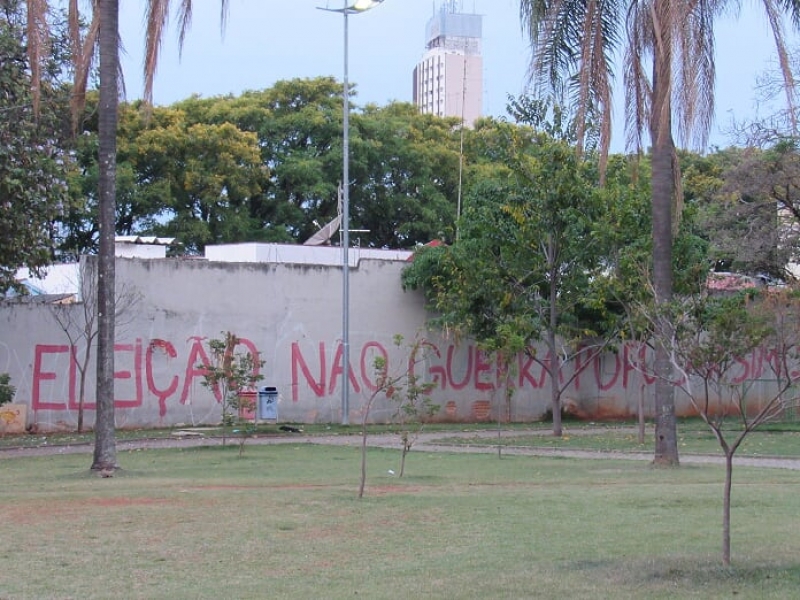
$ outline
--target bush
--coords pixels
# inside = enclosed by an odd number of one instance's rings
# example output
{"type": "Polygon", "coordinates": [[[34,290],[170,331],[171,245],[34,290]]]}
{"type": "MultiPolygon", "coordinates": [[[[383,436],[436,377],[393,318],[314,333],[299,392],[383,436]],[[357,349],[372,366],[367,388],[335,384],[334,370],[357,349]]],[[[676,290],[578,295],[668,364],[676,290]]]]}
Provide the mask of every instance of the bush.
{"type": "Polygon", "coordinates": [[[7,373],[0,373],[0,405],[2,405],[13,401],[16,390],[14,386],[10,385],[10,375],[7,373]]]}

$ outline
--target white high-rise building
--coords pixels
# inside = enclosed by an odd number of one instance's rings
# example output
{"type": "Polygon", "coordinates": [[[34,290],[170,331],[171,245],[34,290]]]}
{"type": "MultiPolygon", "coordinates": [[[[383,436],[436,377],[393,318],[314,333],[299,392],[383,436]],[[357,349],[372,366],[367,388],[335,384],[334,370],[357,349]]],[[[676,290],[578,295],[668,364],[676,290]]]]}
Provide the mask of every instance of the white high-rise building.
{"type": "Polygon", "coordinates": [[[482,113],[483,81],[482,40],[482,15],[461,13],[461,3],[456,0],[447,0],[428,22],[426,30],[426,51],[414,71],[414,89],[413,100],[423,113],[458,117],[470,126],[482,113]]]}

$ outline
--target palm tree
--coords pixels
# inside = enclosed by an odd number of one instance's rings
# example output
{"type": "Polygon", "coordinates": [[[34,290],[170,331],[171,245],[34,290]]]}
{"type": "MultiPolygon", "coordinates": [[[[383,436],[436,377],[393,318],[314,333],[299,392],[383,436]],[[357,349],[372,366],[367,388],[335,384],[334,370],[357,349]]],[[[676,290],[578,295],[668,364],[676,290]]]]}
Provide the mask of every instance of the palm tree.
{"type": "MultiPolygon", "coordinates": [[[[97,364],[97,409],[95,425],[95,445],[92,469],[104,471],[117,468],[115,434],[114,379],[115,300],[115,252],[114,247],[116,208],[116,144],[120,73],[119,50],[119,0],[96,0],[95,13],[99,20],[98,44],[100,65],[99,116],[99,234],[97,304],[98,309],[97,364]]],[[[170,0],[149,0],[147,6],[148,27],[145,66],[145,99],[149,102],[152,96],[152,84],[158,57],[158,51],[169,12],[170,0]]],[[[82,45],[76,76],[76,88],[81,96],[84,92],[94,45],[93,35],[94,27],[90,27],[87,39],[82,45]]],[[[182,44],[191,16],[192,0],[181,0],[180,8],[181,20],[180,40],[182,44]]],[[[223,25],[227,7],[227,0],[221,0],[223,25]]],[[[82,107],[82,99],[74,105],[76,110],[82,107]]]]}
{"type": "Polygon", "coordinates": [[[99,133],[98,137],[99,153],[99,229],[100,233],[97,275],[98,279],[97,290],[98,329],[97,342],[97,386],[94,457],[92,469],[105,471],[116,468],[114,388],[115,292],[115,252],[114,248],[116,209],[116,149],[117,119],[119,99],[118,77],[119,67],[119,0],[98,0],[96,9],[99,20],[99,133]]]}
{"type": "MultiPolygon", "coordinates": [[[[114,396],[115,278],[114,245],[115,221],[117,111],[119,96],[118,76],[119,72],[119,0],[93,0],[92,20],[84,37],[81,30],[78,0],[69,0],[68,16],[75,81],[73,91],[73,121],[77,128],[82,110],[91,63],[97,45],[99,49],[100,68],[99,147],[99,224],[100,234],[97,273],[97,343],[95,443],[92,469],[111,473],[117,467],[115,433],[114,396]]],[[[49,41],[47,16],[50,6],[47,0],[28,0],[27,5],[28,52],[34,93],[34,109],[38,110],[39,89],[42,55],[49,41]]]]}
{"type": "MultiPolygon", "coordinates": [[[[714,109],[714,20],[725,11],[738,10],[739,1],[711,0],[520,0],[520,13],[523,29],[530,39],[532,50],[530,74],[533,82],[573,105],[580,141],[586,136],[588,122],[599,132],[601,164],[606,163],[611,137],[611,109],[615,59],[623,49],[626,119],[629,149],[641,153],[644,133],[650,136],[652,167],[653,284],[657,306],[672,300],[672,238],[680,213],[680,174],[673,135],[674,120],[685,145],[692,141],[701,148],[706,145],[714,109]]],[[[655,464],[678,465],[674,390],[669,381],[673,370],[666,349],[657,344],[654,367],[656,372],[655,401],[656,429],[655,464]]],[[[784,40],[782,15],[788,14],[795,25],[800,23],[800,0],[763,0],[763,4],[776,42],[790,109],[794,107],[793,82],[784,40]]],[[[656,339],[667,339],[671,325],[662,321],[656,339]]]]}
{"type": "MultiPolygon", "coordinates": [[[[95,445],[92,469],[107,472],[117,468],[115,432],[114,386],[115,296],[115,259],[114,248],[116,197],[116,143],[120,72],[119,51],[119,0],[93,0],[91,21],[84,36],[81,31],[78,0],[69,0],[68,15],[75,80],[73,92],[73,117],[76,128],[83,109],[88,78],[96,46],[99,50],[99,75],[100,79],[99,102],[99,225],[100,233],[97,274],[97,344],[95,445]]],[[[38,108],[40,67],[44,48],[48,42],[47,16],[49,5],[47,0],[28,0],[28,34],[34,105],[38,108]]],[[[169,14],[170,0],[147,0],[147,53],[145,63],[145,96],[148,101],[152,94],[152,83],[158,56],[158,51],[169,14]]],[[[192,0],[180,0],[181,44],[191,18],[192,0]]],[[[228,0],[221,0],[221,19],[224,26],[228,0]]]]}

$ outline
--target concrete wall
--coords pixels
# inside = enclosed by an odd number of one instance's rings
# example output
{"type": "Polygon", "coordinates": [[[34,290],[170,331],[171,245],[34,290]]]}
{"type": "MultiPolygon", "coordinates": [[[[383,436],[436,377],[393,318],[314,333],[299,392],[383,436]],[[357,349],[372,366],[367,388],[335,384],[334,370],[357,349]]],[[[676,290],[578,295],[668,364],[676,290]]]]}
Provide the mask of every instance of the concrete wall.
{"type": "MultiPolygon", "coordinates": [[[[243,338],[245,348],[258,351],[265,362],[262,383],[279,389],[279,420],[295,422],[340,422],[343,378],[341,357],[342,295],[341,267],[294,263],[220,262],[197,259],[152,260],[117,258],[117,287],[140,297],[136,305],[121,316],[117,327],[116,368],[116,411],[118,427],[132,427],[219,422],[221,408],[212,393],[201,385],[200,363],[205,359],[206,341],[230,331],[243,338]]],[[[374,387],[373,357],[385,355],[394,369],[406,361],[407,353],[392,343],[396,333],[410,340],[423,335],[428,342],[428,357],[417,373],[438,384],[432,398],[440,407],[438,418],[465,421],[496,418],[503,405],[498,369],[470,343],[456,344],[424,329],[427,316],[421,294],[402,292],[399,275],[407,263],[395,255],[387,260],[362,258],[351,268],[350,291],[351,422],[359,422],[361,406],[374,387]]],[[[9,372],[17,389],[16,402],[28,405],[28,421],[44,429],[73,428],[76,422],[80,370],[71,358],[70,341],[53,316],[54,307],[31,304],[0,304],[0,372],[9,372]]],[[[635,368],[637,350],[627,347],[569,368],[581,369],[564,401],[574,413],[593,419],[635,415],[641,396],[649,407],[652,382],[635,368]]],[[[538,419],[548,410],[550,384],[540,364],[521,356],[513,371],[512,382],[518,389],[511,406],[511,418],[520,421],[538,419]]],[[[740,366],[742,378],[765,377],[765,356],[759,355],[744,359],[740,366]]],[[[374,421],[390,420],[396,408],[383,397],[370,414],[374,421]]],[[[86,422],[93,423],[94,371],[92,359],[88,376],[86,422]]],[[[77,322],[82,321],[83,304],[59,308],[71,312],[77,322]]],[[[679,414],[690,411],[685,398],[678,397],[679,414]]],[[[79,341],[73,353],[80,358],[86,345],[79,341]]],[[[341,256],[339,248],[327,248],[328,252],[341,256]]]]}

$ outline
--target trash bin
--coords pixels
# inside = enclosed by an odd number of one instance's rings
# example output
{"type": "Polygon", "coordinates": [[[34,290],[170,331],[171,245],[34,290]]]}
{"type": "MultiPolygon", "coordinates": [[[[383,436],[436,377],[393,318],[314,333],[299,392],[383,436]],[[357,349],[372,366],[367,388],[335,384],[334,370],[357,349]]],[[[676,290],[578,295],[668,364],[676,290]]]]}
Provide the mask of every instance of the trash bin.
{"type": "Polygon", "coordinates": [[[257,398],[257,392],[253,390],[246,390],[239,393],[238,403],[239,411],[239,420],[254,421],[256,416],[257,398]]]}
{"type": "Polygon", "coordinates": [[[272,420],[277,421],[278,415],[278,393],[277,388],[273,387],[265,386],[258,389],[258,418],[261,420],[272,420]]]}

